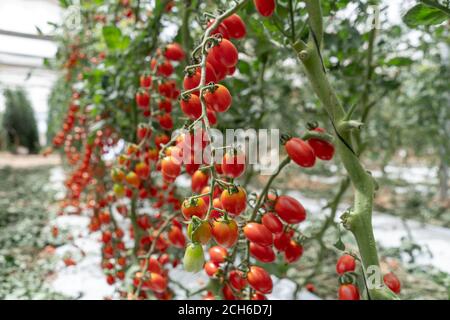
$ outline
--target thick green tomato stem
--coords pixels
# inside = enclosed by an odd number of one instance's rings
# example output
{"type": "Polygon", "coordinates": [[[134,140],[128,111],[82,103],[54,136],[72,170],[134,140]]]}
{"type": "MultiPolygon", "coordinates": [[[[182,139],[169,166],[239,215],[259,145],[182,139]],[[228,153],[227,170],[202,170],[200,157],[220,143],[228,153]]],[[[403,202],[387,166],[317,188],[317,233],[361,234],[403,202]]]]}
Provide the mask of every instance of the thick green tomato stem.
{"type": "Polygon", "coordinates": [[[335,145],[337,153],[341,159],[350,179],[355,193],[353,209],[343,216],[344,224],[354,235],[358,245],[364,270],[375,267],[378,271],[376,275],[379,287],[368,287],[369,299],[393,299],[397,297],[384,286],[380,269],[376,243],[373,233],[372,220],[373,201],[375,189],[375,183],[372,177],[363,167],[353,149],[351,143],[351,133],[346,126],[339,126],[346,118],[346,113],[329,81],[324,69],[320,52],[320,47],[322,43],[322,34],[323,30],[320,4],[320,0],[306,0],[306,6],[310,21],[310,27],[314,34],[307,43],[300,41],[292,45],[303,65],[307,76],[314,91],[326,110],[335,130],[335,145]]]}
{"type": "Polygon", "coordinates": [[[314,33],[314,35],[319,45],[321,45],[323,37],[323,25],[322,10],[321,5],[319,0],[305,0],[306,6],[306,11],[307,9],[309,19],[310,27],[314,33]]]}

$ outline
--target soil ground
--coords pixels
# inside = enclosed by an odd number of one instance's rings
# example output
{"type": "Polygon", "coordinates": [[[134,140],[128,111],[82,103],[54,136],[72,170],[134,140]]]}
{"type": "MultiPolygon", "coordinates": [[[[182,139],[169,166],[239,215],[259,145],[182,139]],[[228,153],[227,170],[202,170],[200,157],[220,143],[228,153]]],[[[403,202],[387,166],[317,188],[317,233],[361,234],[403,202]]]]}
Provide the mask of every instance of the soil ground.
{"type": "Polygon", "coordinates": [[[52,154],[47,156],[39,155],[17,155],[9,153],[4,152],[0,152],[0,168],[6,167],[19,168],[26,168],[42,166],[55,166],[61,164],[61,157],[57,154],[52,154]]]}

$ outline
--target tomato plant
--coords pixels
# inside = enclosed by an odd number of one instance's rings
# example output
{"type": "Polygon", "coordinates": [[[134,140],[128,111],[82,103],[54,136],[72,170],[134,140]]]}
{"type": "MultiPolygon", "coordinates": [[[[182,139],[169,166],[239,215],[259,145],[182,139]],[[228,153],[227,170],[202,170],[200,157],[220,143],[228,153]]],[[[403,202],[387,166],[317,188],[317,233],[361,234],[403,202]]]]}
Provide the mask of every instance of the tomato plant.
{"type": "Polygon", "coordinates": [[[85,25],[93,24],[101,38],[101,46],[89,46],[89,39],[98,35],[84,30],[64,48],[68,51],[63,68],[71,93],[66,97],[68,108],[61,130],[53,139],[54,148],[61,147],[73,168],[66,180],[67,194],[63,208],[75,207],[89,216],[91,232],[101,232],[102,263],[107,283],[116,287],[119,293],[134,299],[170,299],[175,294],[168,270],[178,266],[189,272],[204,272],[218,287],[205,289],[204,298],[247,299],[262,300],[273,291],[272,276],[283,277],[290,273],[276,271],[280,265],[290,268],[299,261],[315,239],[320,242],[320,260],[328,246],[321,239],[333,224],[339,201],[328,204],[334,211],[316,237],[303,229],[307,209],[296,197],[281,193],[277,178],[290,163],[289,172],[330,169],[330,161],[337,155],[348,175],[344,190],[351,184],[354,188],[354,206],[341,216],[343,226],[352,232],[358,245],[358,253],[341,256],[335,268],[340,278],[339,299],[357,300],[365,290],[373,299],[395,299],[401,285],[391,273],[384,276],[385,287],[364,290],[349,279],[370,266],[379,266],[376,244],[370,223],[375,187],[374,180],[358,159],[363,145],[352,143],[360,137],[356,132],[362,125],[353,119],[353,108],[346,109],[329,82],[327,70],[332,59],[323,59],[324,26],[320,1],[306,1],[303,8],[296,8],[291,1],[240,0],[232,4],[221,0],[214,13],[200,13],[177,2],[157,1],[151,11],[145,12],[142,2],[121,4],[114,15],[98,16],[92,22],[89,13],[82,17],[85,25]],[[269,106],[267,85],[277,85],[277,80],[267,82],[266,70],[281,57],[262,48],[274,44],[289,48],[289,56],[296,57],[303,66],[313,94],[317,96],[329,124],[328,129],[309,124],[304,132],[283,133],[281,141],[287,156],[267,179],[252,179],[256,173],[249,162],[254,154],[233,144],[217,148],[213,143],[213,128],[224,132],[228,125],[241,128],[254,124],[258,129],[267,115],[287,126],[300,111],[285,115],[281,107],[269,106]],[[178,33],[169,40],[161,35],[167,25],[179,26],[177,18],[180,9],[185,14],[178,33]],[[119,229],[119,221],[128,221],[129,229],[119,229]],[[193,24],[193,13],[201,24],[193,24]],[[114,154],[112,162],[105,155],[114,154]],[[187,179],[189,188],[184,186],[183,179],[187,179]],[[256,188],[255,180],[264,185],[256,188]],[[122,144],[120,152],[113,150],[122,144]],[[131,239],[132,247],[124,239],[131,239]]]}

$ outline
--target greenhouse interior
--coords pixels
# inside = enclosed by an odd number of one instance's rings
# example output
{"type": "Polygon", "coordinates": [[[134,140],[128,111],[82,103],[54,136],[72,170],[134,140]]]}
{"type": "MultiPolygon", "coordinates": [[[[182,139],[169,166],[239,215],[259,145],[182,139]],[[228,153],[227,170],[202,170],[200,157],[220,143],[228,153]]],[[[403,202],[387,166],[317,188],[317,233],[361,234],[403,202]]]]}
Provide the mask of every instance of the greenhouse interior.
{"type": "Polygon", "coordinates": [[[0,0],[0,300],[439,300],[450,300],[450,0],[57,0],[0,0]]]}

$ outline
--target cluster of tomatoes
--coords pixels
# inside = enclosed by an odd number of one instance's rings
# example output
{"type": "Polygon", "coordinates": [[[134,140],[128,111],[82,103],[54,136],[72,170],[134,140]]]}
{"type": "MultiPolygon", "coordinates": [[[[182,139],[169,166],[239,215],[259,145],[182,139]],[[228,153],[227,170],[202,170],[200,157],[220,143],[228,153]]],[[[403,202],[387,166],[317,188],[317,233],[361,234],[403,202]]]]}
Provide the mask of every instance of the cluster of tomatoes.
{"type": "MultiPolygon", "coordinates": [[[[306,216],[305,210],[299,202],[291,197],[270,195],[265,203],[265,213],[256,215],[251,219],[240,216],[247,210],[247,194],[243,187],[233,182],[245,172],[245,154],[232,148],[216,163],[205,163],[206,167],[202,168],[189,162],[185,169],[192,174],[192,190],[194,194],[183,202],[181,210],[185,220],[189,221],[187,232],[190,242],[186,249],[183,261],[184,269],[191,272],[197,272],[203,269],[211,278],[218,279],[222,286],[221,294],[226,299],[236,299],[245,298],[246,288],[251,287],[249,299],[265,299],[265,294],[270,293],[273,286],[270,274],[262,267],[251,264],[250,257],[264,263],[275,262],[276,256],[273,247],[284,254],[285,260],[289,263],[297,261],[304,252],[299,240],[294,238],[297,232],[294,226],[304,220],[306,216]],[[241,263],[238,267],[234,266],[235,254],[241,234],[246,238],[240,238],[248,244],[247,249],[249,256],[245,263],[241,263]],[[208,245],[213,239],[215,243],[208,250],[209,260],[205,262],[205,254],[203,246],[208,245]],[[214,184],[209,181],[214,176],[214,184]]],[[[213,40],[203,58],[206,65],[187,68],[188,72],[184,80],[184,91],[181,95],[181,110],[193,121],[204,117],[201,98],[206,105],[208,119],[217,112],[226,112],[230,107],[233,99],[227,88],[217,82],[234,73],[238,58],[238,51],[230,39],[240,39],[246,36],[245,24],[238,15],[234,14],[225,19],[211,32],[213,40]],[[205,78],[202,84],[202,70],[205,78]]],[[[183,146],[182,150],[204,149],[208,143],[208,134],[201,129],[188,134],[190,139],[186,139],[186,134],[180,137],[183,143],[187,140],[200,142],[183,146]]],[[[163,174],[175,176],[179,174],[180,166],[173,170],[174,165],[177,161],[172,149],[172,162],[165,158],[167,164],[163,163],[163,174]]],[[[211,299],[215,296],[209,291],[204,299],[211,299]]],[[[210,20],[209,27],[215,22],[210,20]]]]}
{"type": "MultiPolygon", "coordinates": [[[[136,259],[140,270],[134,273],[131,280],[133,292],[118,291],[124,298],[147,298],[151,295],[159,299],[173,298],[168,271],[182,261],[185,271],[196,272],[204,270],[209,277],[221,285],[218,291],[205,293],[204,299],[213,299],[220,296],[226,299],[264,299],[273,289],[272,279],[264,264],[274,263],[278,256],[288,264],[299,260],[303,253],[303,237],[296,226],[306,219],[306,210],[299,201],[290,196],[271,193],[260,194],[261,207],[251,206],[245,188],[235,183],[246,171],[246,155],[232,146],[227,146],[225,154],[217,160],[211,150],[209,127],[216,124],[218,115],[229,110],[232,104],[231,92],[221,82],[236,72],[239,54],[232,41],[244,38],[247,33],[245,23],[237,14],[232,14],[218,24],[212,19],[206,27],[217,26],[204,38],[204,46],[193,52],[194,65],[188,66],[182,82],[183,92],[178,89],[174,75],[175,66],[187,57],[179,44],[173,43],[157,50],[149,63],[149,69],[139,77],[139,88],[134,98],[142,118],[149,122],[137,125],[135,140],[128,144],[118,156],[112,169],[102,161],[102,154],[119,140],[108,126],[88,137],[87,126],[102,120],[102,115],[88,119],[88,110],[80,109],[79,94],[74,96],[61,132],[54,139],[54,146],[63,146],[70,163],[76,167],[66,182],[72,198],[79,200],[82,192],[91,187],[91,192],[86,199],[86,209],[91,213],[90,232],[100,232],[102,245],[102,267],[109,285],[126,282],[126,271],[136,259]],[[173,105],[178,98],[181,111],[188,119],[188,129],[169,137],[174,128],[173,105]],[[190,176],[192,194],[183,200],[174,181],[184,173],[190,176]],[[119,226],[116,213],[132,223],[127,227],[119,226]],[[150,202],[151,211],[138,210],[142,204],[150,202]],[[130,246],[126,239],[134,241],[134,249],[130,246]],[[111,172],[109,181],[106,173],[111,172]]],[[[313,167],[316,159],[331,160],[334,154],[334,144],[319,138],[302,139],[294,137],[286,140],[285,147],[290,159],[301,167],[313,167]]],[[[276,5],[275,1],[255,1],[255,6],[260,14],[267,17],[272,15],[276,5]]],[[[341,296],[359,296],[357,287],[351,283],[344,283],[341,296]]],[[[316,134],[326,133],[322,128],[314,127],[316,134]]],[[[123,6],[129,8],[128,1],[122,1],[123,6]]],[[[386,282],[395,283],[389,275],[386,282]]],[[[353,272],[349,266],[344,272],[353,272]]]]}
{"type": "Polygon", "coordinates": [[[151,103],[157,103],[159,110],[154,115],[163,130],[173,130],[173,120],[171,114],[173,101],[177,99],[180,93],[176,86],[176,82],[168,78],[174,73],[174,67],[171,62],[179,62],[185,58],[185,53],[179,44],[174,43],[166,46],[163,53],[160,49],[150,63],[150,72],[143,74],[140,78],[140,84],[141,88],[136,94],[136,104],[142,111],[144,117],[149,118],[152,114],[151,103]],[[157,97],[152,97],[152,89],[157,97]]]}
{"type": "MultiPolygon", "coordinates": [[[[335,151],[334,145],[332,143],[320,138],[310,138],[306,141],[298,137],[288,137],[287,141],[285,141],[285,149],[291,160],[301,167],[308,168],[313,167],[316,162],[316,158],[326,161],[328,161],[332,159],[334,155],[335,151]]],[[[311,131],[321,134],[327,133],[324,129],[316,126],[315,124],[311,124],[310,127],[311,131]]]]}
{"type": "MultiPolygon", "coordinates": [[[[233,14],[222,21],[216,29],[211,31],[211,35],[219,35],[213,41],[213,45],[209,50],[205,60],[205,75],[204,84],[213,84],[202,92],[203,97],[199,97],[200,93],[199,88],[201,77],[202,66],[188,67],[186,75],[183,82],[183,87],[185,91],[180,102],[181,109],[186,116],[193,120],[197,119],[202,115],[202,111],[201,99],[204,99],[207,109],[207,117],[211,125],[217,124],[217,113],[221,113],[225,112],[231,107],[232,101],[232,97],[228,89],[224,85],[218,84],[228,76],[234,74],[238,60],[238,51],[230,39],[241,39],[245,37],[246,33],[246,27],[239,15],[233,14]]],[[[207,24],[210,26],[214,23],[214,19],[207,24]]]]}
{"type": "MultiPolygon", "coordinates": [[[[347,254],[343,254],[338,260],[336,264],[336,271],[340,277],[339,276],[339,281],[340,285],[338,291],[338,296],[340,300],[360,300],[360,293],[358,287],[355,282],[356,274],[355,275],[356,264],[356,260],[354,256],[347,254]]],[[[384,275],[383,280],[386,286],[395,293],[399,294],[401,290],[401,285],[399,280],[394,273],[391,272],[384,275]]]]}

